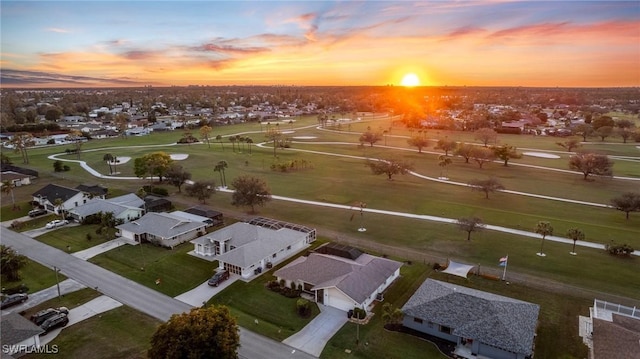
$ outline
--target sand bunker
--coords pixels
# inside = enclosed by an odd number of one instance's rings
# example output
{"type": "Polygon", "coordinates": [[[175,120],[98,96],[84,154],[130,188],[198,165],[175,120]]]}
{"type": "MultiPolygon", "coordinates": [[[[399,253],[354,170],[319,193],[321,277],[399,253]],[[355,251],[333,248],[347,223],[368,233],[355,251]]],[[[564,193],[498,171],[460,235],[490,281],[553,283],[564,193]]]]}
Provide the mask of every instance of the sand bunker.
{"type": "Polygon", "coordinates": [[[183,160],[187,159],[189,155],[187,154],[170,154],[170,158],[173,160],[183,160]]]}
{"type": "Polygon", "coordinates": [[[295,139],[302,140],[312,139],[316,139],[318,137],[312,136],[298,136],[294,137],[291,138],[295,139]]]}
{"type": "Polygon", "coordinates": [[[113,162],[112,160],[111,164],[124,164],[130,161],[131,159],[131,157],[117,157],[115,158],[116,162],[113,162]]]}
{"type": "Polygon", "coordinates": [[[560,157],[560,156],[552,154],[537,152],[525,152],[522,154],[529,156],[554,159],[559,159],[560,157]]]}

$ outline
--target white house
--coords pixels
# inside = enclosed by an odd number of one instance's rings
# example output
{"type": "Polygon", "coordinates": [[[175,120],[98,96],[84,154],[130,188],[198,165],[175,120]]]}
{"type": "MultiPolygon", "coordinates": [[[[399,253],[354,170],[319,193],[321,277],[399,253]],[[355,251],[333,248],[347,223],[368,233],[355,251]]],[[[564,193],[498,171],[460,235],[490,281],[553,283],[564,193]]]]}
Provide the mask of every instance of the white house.
{"type": "Polygon", "coordinates": [[[140,218],[144,213],[144,201],[134,194],[130,193],[125,195],[108,199],[95,198],[90,200],[85,204],[79,206],[69,210],[69,213],[76,221],[81,222],[87,217],[101,212],[105,213],[112,212],[115,220],[120,220],[124,223],[140,218]]]}
{"type": "Polygon", "coordinates": [[[313,253],[306,257],[300,257],[274,273],[278,280],[284,280],[287,286],[293,284],[302,288],[304,292],[313,296],[316,302],[346,311],[357,308],[368,310],[375,300],[382,298],[383,293],[394,280],[398,277],[402,263],[395,261],[366,254],[355,249],[344,252],[353,254],[344,256],[320,253],[313,253]]]}
{"type": "Polygon", "coordinates": [[[151,212],[136,220],[117,226],[119,236],[138,242],[146,241],[166,247],[172,248],[180,244],[205,234],[206,223],[190,221],[184,218],[173,216],[168,213],[159,213],[151,212]]]}
{"type": "Polygon", "coordinates": [[[67,211],[84,204],[91,198],[104,198],[104,196],[96,196],[87,192],[54,184],[49,184],[32,194],[33,200],[48,211],[59,214],[60,210],[67,211]],[[55,205],[58,200],[62,200],[60,206],[55,205]]]}
{"type": "Polygon", "coordinates": [[[315,230],[307,227],[261,218],[257,218],[248,223],[238,222],[192,241],[195,255],[216,258],[219,262],[219,268],[240,275],[245,278],[258,274],[276,264],[289,258],[308,246],[315,238],[315,230]]]}

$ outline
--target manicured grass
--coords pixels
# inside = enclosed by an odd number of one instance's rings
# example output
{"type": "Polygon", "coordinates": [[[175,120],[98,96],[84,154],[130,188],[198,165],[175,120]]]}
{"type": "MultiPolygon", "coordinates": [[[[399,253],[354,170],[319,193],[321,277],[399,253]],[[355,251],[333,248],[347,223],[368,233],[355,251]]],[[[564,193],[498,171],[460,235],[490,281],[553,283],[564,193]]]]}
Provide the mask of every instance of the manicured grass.
{"type": "Polygon", "coordinates": [[[141,284],[173,297],[192,289],[206,281],[214,272],[217,264],[200,259],[186,253],[194,249],[192,243],[184,243],[172,250],[145,243],[142,247],[129,245],[122,246],[92,258],[89,261],[141,284]],[[161,284],[156,285],[156,279],[161,279],[161,284]]]}
{"type": "MultiPolygon", "coordinates": [[[[70,226],[68,225],[46,233],[35,238],[37,240],[44,243],[59,249],[65,251],[75,252],[99,245],[108,241],[106,237],[96,234],[95,232],[99,225],[76,225],[70,226]],[[87,240],[87,235],[91,235],[91,240],[87,240]]],[[[116,231],[112,229],[111,231],[116,231]]]]}
{"type": "Polygon", "coordinates": [[[210,300],[208,304],[222,304],[228,306],[231,310],[232,315],[236,317],[239,325],[275,340],[281,341],[299,331],[320,312],[316,304],[311,302],[313,312],[309,318],[302,318],[296,314],[296,304],[297,298],[289,298],[269,290],[265,286],[266,280],[264,276],[247,283],[242,281],[236,281],[210,300]]]}
{"type": "Polygon", "coordinates": [[[31,218],[25,221],[23,221],[19,228],[11,229],[17,232],[23,232],[44,227],[45,227],[47,223],[51,221],[56,219],[60,219],[60,217],[54,214],[47,214],[39,217],[31,218]]]}
{"type": "MultiPolygon", "coordinates": [[[[33,293],[50,287],[56,284],[56,277],[53,269],[44,266],[31,260],[27,260],[27,264],[20,271],[21,280],[14,282],[3,281],[2,286],[4,288],[11,288],[19,286],[23,284],[29,289],[27,293],[33,293]]],[[[59,281],[63,281],[67,278],[59,272],[58,277],[59,281]]]]}
{"type": "MultiPolygon", "coordinates": [[[[146,358],[146,353],[150,346],[151,337],[160,323],[159,321],[132,309],[127,307],[119,307],[63,329],[59,336],[52,341],[49,346],[57,345],[59,349],[59,356],[72,359],[95,358],[105,359],[140,358],[146,358]]],[[[47,358],[51,355],[42,354],[25,356],[25,358],[47,358]]]]}
{"type": "Polygon", "coordinates": [[[64,295],[60,298],[56,297],[56,298],[46,301],[26,310],[21,314],[27,318],[41,310],[49,308],[66,307],[72,309],[86,303],[91,300],[101,296],[102,294],[89,288],[85,288],[64,295]]]}
{"type": "Polygon", "coordinates": [[[16,208],[11,203],[10,197],[3,195],[2,198],[2,203],[3,205],[0,209],[0,221],[2,222],[11,220],[22,217],[27,216],[32,207],[28,202],[20,202],[16,201],[16,208]]]}

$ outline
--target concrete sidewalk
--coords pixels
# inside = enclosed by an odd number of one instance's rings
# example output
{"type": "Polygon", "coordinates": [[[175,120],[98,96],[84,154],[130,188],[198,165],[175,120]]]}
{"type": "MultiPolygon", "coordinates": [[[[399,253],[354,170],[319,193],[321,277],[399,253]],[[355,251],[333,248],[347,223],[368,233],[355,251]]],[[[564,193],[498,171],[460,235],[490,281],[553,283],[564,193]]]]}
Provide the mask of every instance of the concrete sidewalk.
{"type": "Polygon", "coordinates": [[[347,312],[331,307],[317,304],[322,312],[301,330],[283,341],[283,343],[312,355],[318,357],[320,356],[326,344],[335,334],[348,320],[347,312]]]}
{"type": "Polygon", "coordinates": [[[69,321],[66,327],[61,328],[57,328],[40,337],[40,341],[41,345],[45,345],[53,340],[64,328],[82,321],[115,308],[122,306],[120,302],[114,300],[107,296],[103,295],[77,307],[70,310],[68,315],[69,321]]]}
{"type": "MultiPolygon", "coordinates": [[[[46,301],[56,298],[58,295],[58,287],[55,285],[35,293],[29,294],[29,299],[21,304],[2,311],[4,313],[16,312],[17,313],[35,306],[46,301]]],[[[71,279],[67,279],[59,283],[60,289],[60,294],[63,295],[85,288],[85,286],[71,279]]]]}
{"type": "Polygon", "coordinates": [[[93,247],[84,250],[72,253],[73,256],[83,260],[87,260],[93,257],[116,248],[122,246],[126,244],[135,244],[120,237],[93,247]]]}

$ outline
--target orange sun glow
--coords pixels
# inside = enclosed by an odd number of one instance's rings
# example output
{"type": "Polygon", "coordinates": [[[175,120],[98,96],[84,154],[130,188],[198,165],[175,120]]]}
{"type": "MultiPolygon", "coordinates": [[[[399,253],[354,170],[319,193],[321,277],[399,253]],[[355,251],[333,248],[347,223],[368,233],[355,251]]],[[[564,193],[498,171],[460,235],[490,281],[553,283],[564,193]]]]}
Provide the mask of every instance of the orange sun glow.
{"type": "Polygon", "coordinates": [[[407,87],[413,87],[418,86],[420,85],[420,81],[418,77],[415,73],[408,73],[406,74],[405,74],[401,81],[401,85],[407,87]]]}

